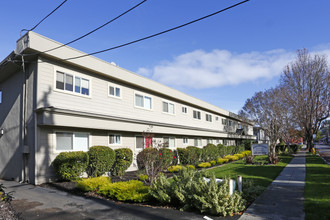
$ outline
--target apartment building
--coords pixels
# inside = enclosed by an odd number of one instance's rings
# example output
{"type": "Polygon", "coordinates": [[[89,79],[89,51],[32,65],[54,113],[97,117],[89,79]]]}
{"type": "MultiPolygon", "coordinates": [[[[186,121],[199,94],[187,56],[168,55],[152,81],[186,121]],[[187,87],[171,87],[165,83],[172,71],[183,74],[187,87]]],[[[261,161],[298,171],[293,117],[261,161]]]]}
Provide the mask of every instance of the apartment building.
{"type": "MultiPolygon", "coordinates": [[[[51,164],[54,159],[61,151],[87,151],[90,146],[101,145],[109,146],[114,149],[125,147],[132,149],[134,156],[153,141],[158,141],[173,149],[180,147],[192,146],[203,147],[208,143],[232,145],[237,144],[244,140],[255,139],[253,135],[253,124],[242,121],[237,115],[159,83],[92,56],[88,56],[84,53],[33,32],[29,32],[17,41],[15,50],[0,63],[0,178],[11,179],[18,181],[28,181],[35,184],[51,181],[55,176],[51,164]],[[147,130],[154,134],[153,140],[142,135],[147,130]]],[[[128,170],[137,169],[136,160],[128,170]]]]}

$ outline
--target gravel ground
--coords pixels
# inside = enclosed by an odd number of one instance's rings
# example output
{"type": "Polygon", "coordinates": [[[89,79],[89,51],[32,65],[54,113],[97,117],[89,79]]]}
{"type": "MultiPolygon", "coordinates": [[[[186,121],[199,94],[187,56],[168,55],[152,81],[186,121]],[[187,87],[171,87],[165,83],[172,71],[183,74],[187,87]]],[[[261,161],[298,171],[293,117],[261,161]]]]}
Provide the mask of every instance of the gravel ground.
{"type": "Polygon", "coordinates": [[[15,211],[10,203],[11,202],[8,202],[0,201],[0,220],[15,220],[19,219],[19,214],[15,211]]]}

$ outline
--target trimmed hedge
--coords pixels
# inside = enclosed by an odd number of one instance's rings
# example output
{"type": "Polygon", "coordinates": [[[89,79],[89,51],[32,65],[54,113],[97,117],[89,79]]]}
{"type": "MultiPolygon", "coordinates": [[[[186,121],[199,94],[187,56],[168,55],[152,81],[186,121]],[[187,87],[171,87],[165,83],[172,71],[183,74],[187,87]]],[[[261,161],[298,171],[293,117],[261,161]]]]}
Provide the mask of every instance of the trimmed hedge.
{"type": "Polygon", "coordinates": [[[133,157],[133,153],[131,149],[127,148],[121,148],[119,149],[115,149],[115,162],[113,166],[112,175],[116,176],[120,176],[124,175],[125,171],[129,168],[132,163],[133,157]]]}
{"type": "Polygon", "coordinates": [[[202,168],[207,168],[212,166],[211,163],[207,162],[203,162],[197,165],[199,166],[197,167],[202,168]]]}
{"type": "Polygon", "coordinates": [[[226,163],[230,160],[229,159],[223,158],[218,158],[217,160],[217,164],[221,164],[226,163]]]}
{"type": "Polygon", "coordinates": [[[235,161],[239,159],[237,156],[229,155],[228,155],[223,158],[228,159],[230,160],[228,161],[235,161]]]}
{"type": "MultiPolygon", "coordinates": [[[[160,148],[159,150],[159,154],[163,164],[162,166],[165,168],[171,166],[169,165],[173,164],[173,161],[178,159],[177,158],[174,153],[173,150],[166,148],[160,148]]],[[[177,165],[177,162],[176,163],[177,165]]]]}
{"type": "Polygon", "coordinates": [[[180,161],[181,164],[185,165],[189,164],[196,165],[200,162],[203,150],[200,148],[193,146],[189,146],[186,148],[177,148],[180,161]]]}
{"type": "Polygon", "coordinates": [[[145,169],[144,165],[146,161],[150,160],[151,161],[155,159],[156,157],[156,166],[160,165],[162,170],[166,169],[169,166],[173,164],[177,164],[178,159],[175,151],[172,150],[167,148],[159,148],[161,149],[153,148],[144,148],[137,156],[137,161],[138,169],[140,170],[145,169]]]}
{"type": "Polygon", "coordinates": [[[180,165],[176,165],[168,167],[167,171],[168,169],[168,172],[175,173],[176,173],[182,170],[184,168],[180,165]]]}
{"type": "Polygon", "coordinates": [[[87,153],[82,151],[79,151],[75,152],[63,152],[58,155],[53,162],[53,165],[55,169],[55,171],[57,175],[61,181],[71,181],[76,179],[79,178],[86,169],[88,166],[89,161],[89,157],[87,153]]]}
{"type": "Polygon", "coordinates": [[[202,161],[206,162],[208,161],[215,160],[220,156],[218,147],[216,145],[212,144],[207,144],[207,145],[203,147],[202,154],[202,161]]]}
{"type": "Polygon", "coordinates": [[[103,186],[111,183],[111,179],[108,177],[101,176],[101,177],[88,178],[79,180],[78,179],[76,187],[81,190],[84,191],[90,191],[97,192],[101,186],[103,186]]]}
{"type": "Polygon", "coordinates": [[[119,182],[108,184],[101,186],[99,190],[99,194],[106,196],[110,198],[115,199],[121,201],[142,202],[148,201],[149,197],[149,186],[144,186],[142,182],[138,180],[129,180],[131,181],[123,182],[119,182]]]}
{"type": "Polygon", "coordinates": [[[106,146],[94,146],[89,149],[88,153],[89,157],[89,166],[90,170],[89,174],[94,177],[101,176],[107,172],[110,172],[113,165],[115,161],[115,151],[110,148],[106,146]]]}

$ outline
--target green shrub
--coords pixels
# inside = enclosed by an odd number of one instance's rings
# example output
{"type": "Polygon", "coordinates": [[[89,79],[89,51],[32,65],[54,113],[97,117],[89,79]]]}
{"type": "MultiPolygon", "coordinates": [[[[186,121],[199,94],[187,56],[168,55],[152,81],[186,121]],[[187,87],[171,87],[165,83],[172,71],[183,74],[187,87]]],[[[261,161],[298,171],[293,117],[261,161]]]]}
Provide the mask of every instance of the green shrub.
{"type": "Polygon", "coordinates": [[[175,156],[174,152],[170,149],[166,148],[161,148],[159,149],[160,159],[161,159],[163,164],[162,166],[165,168],[169,167],[173,162],[175,156]]]}
{"type": "Polygon", "coordinates": [[[244,154],[235,154],[232,156],[237,156],[239,158],[237,159],[241,159],[244,158],[244,154]]]}
{"type": "Polygon", "coordinates": [[[137,180],[129,180],[131,181],[123,182],[117,182],[105,185],[100,187],[99,192],[100,194],[108,197],[114,199],[121,201],[141,202],[145,202],[148,201],[149,197],[149,188],[148,186],[144,186],[142,182],[137,180]]]}
{"type": "Polygon", "coordinates": [[[226,156],[227,152],[226,151],[226,146],[222,144],[218,144],[217,146],[219,154],[219,157],[223,157],[226,156]]]}
{"type": "Polygon", "coordinates": [[[137,161],[138,169],[141,170],[145,169],[145,164],[149,162],[152,162],[150,161],[155,159],[153,158],[157,158],[157,161],[155,162],[159,163],[160,161],[159,152],[157,148],[155,148],[149,147],[151,148],[146,148],[142,150],[142,151],[138,153],[137,157],[137,161]]]}
{"type": "Polygon", "coordinates": [[[245,150],[244,145],[239,145],[232,147],[234,148],[232,153],[234,154],[238,154],[244,151],[245,150]]]}
{"type": "Polygon", "coordinates": [[[186,165],[187,170],[188,169],[192,169],[195,170],[196,169],[194,165],[186,165]]]}
{"type": "Polygon", "coordinates": [[[194,165],[198,164],[201,158],[202,154],[202,149],[194,146],[189,146],[186,148],[179,148],[177,149],[178,151],[180,162],[180,163],[184,165],[188,164],[192,164],[194,165]]]}
{"type": "Polygon", "coordinates": [[[213,144],[207,144],[207,145],[203,147],[202,154],[202,161],[206,162],[211,160],[215,160],[220,156],[219,152],[218,147],[213,144]]]}
{"type": "Polygon", "coordinates": [[[92,191],[97,192],[101,186],[107,185],[111,183],[111,179],[108,177],[100,176],[102,177],[97,177],[82,179],[78,180],[77,183],[76,187],[81,190],[84,191],[92,191]]]}
{"type": "Polygon", "coordinates": [[[254,184],[253,180],[245,179],[243,179],[242,186],[243,194],[243,198],[249,203],[251,203],[255,201],[259,195],[263,194],[262,193],[266,188],[262,186],[254,184]]]}
{"type": "Polygon", "coordinates": [[[57,175],[61,181],[71,181],[76,179],[79,178],[86,169],[88,166],[89,158],[87,153],[82,151],[78,151],[76,152],[63,152],[58,155],[53,162],[53,165],[55,169],[55,171],[57,175]]]}
{"type": "Polygon", "coordinates": [[[212,166],[211,163],[207,162],[203,162],[197,165],[199,166],[197,167],[202,168],[207,168],[212,166]]]}
{"type": "Polygon", "coordinates": [[[182,170],[184,168],[180,165],[175,165],[168,167],[168,170],[167,168],[168,172],[175,173],[176,173],[182,170]]]}
{"type": "Polygon", "coordinates": [[[94,177],[101,176],[107,172],[110,172],[113,165],[115,161],[115,152],[110,148],[106,146],[94,146],[89,149],[88,153],[89,157],[89,169],[90,167],[89,175],[94,177]]]}
{"type": "Polygon", "coordinates": [[[133,153],[131,149],[127,148],[121,148],[119,149],[115,149],[115,162],[113,166],[112,174],[116,176],[120,176],[124,175],[125,171],[129,168],[132,163],[133,157],[133,153]]]}
{"type": "Polygon", "coordinates": [[[217,164],[221,164],[226,163],[230,160],[228,159],[222,158],[218,158],[217,160],[217,164]]]}
{"type": "Polygon", "coordinates": [[[228,161],[235,161],[239,159],[237,156],[229,155],[228,155],[223,158],[228,159],[230,160],[228,161]]]}
{"type": "Polygon", "coordinates": [[[235,147],[237,146],[227,146],[226,151],[226,155],[232,155],[236,153],[237,152],[235,152],[237,148],[235,147]]]}
{"type": "Polygon", "coordinates": [[[246,150],[250,151],[251,150],[252,142],[251,140],[246,140],[243,142],[244,148],[244,150],[246,150]]]}
{"type": "Polygon", "coordinates": [[[139,180],[143,182],[146,182],[148,179],[148,175],[144,174],[139,174],[138,177],[139,180]]]}
{"type": "Polygon", "coordinates": [[[249,150],[247,150],[240,153],[244,155],[244,156],[249,155],[251,155],[253,153],[249,150]]]}
{"type": "Polygon", "coordinates": [[[205,172],[197,172],[193,170],[184,170],[178,175],[174,175],[173,180],[171,182],[163,175],[159,176],[154,183],[150,191],[150,195],[162,204],[166,204],[186,210],[199,210],[199,212],[214,215],[218,215],[220,214],[224,216],[239,212],[245,209],[245,201],[239,193],[235,192],[232,196],[228,196],[229,181],[228,179],[224,179],[223,183],[217,184],[216,181],[215,176],[213,175],[209,184],[201,178],[204,176],[205,172]]]}

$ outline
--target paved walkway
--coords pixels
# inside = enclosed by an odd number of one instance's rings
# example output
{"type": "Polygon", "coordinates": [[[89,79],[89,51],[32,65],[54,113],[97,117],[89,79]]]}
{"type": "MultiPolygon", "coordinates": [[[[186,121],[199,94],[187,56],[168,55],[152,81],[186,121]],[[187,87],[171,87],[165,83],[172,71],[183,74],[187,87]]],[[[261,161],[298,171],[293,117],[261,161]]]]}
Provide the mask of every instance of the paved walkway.
{"type": "Polygon", "coordinates": [[[304,205],[304,192],[306,169],[306,163],[305,152],[298,152],[297,154],[291,161],[283,170],[281,173],[256,201],[253,203],[241,217],[240,220],[254,220],[269,219],[279,220],[283,219],[296,220],[305,220],[304,205]]]}
{"type": "Polygon", "coordinates": [[[317,151],[318,150],[320,153],[320,155],[327,164],[330,165],[330,145],[321,145],[317,144],[315,147],[317,151]]]}

